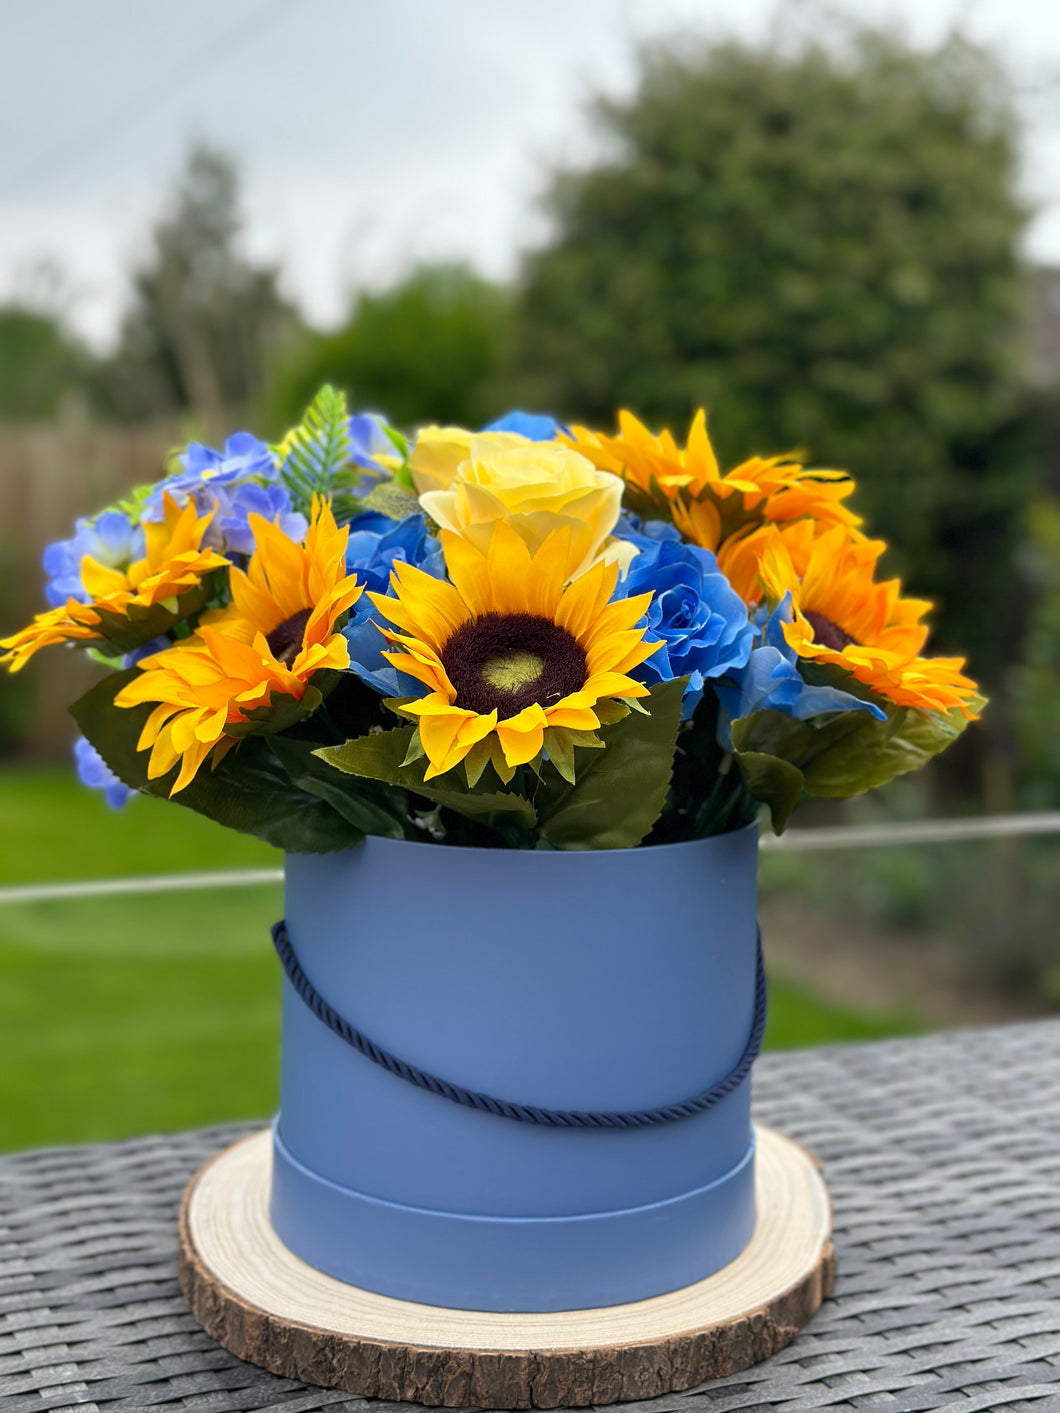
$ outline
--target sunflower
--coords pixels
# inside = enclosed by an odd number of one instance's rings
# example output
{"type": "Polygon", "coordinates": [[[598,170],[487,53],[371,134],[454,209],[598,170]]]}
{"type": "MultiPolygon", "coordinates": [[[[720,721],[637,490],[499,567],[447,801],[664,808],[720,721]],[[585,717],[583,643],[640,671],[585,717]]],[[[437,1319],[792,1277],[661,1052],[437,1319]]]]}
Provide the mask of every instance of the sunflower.
{"type": "Polygon", "coordinates": [[[464,761],[470,784],[476,782],[490,757],[505,782],[519,765],[538,760],[544,748],[561,769],[572,738],[564,733],[589,733],[623,713],[623,702],[648,695],[648,688],[625,675],[657,650],[659,644],[644,641],[645,628],[636,626],[650,604],[650,593],[610,602],[618,577],[618,566],[600,562],[568,584],[571,536],[569,527],[552,532],[534,553],[506,521],[498,520],[485,553],[464,537],[443,530],[441,538],[451,582],[442,582],[407,564],[395,563],[392,581],[395,597],[369,593],[377,609],[401,631],[381,630],[396,649],[385,654],[395,668],[425,685],[427,695],[399,703],[398,709],[418,722],[419,743],[429,762],[424,779],[434,778],[464,761]]]}
{"type": "Polygon", "coordinates": [[[195,635],[141,661],[141,673],[114,698],[120,708],[156,702],[138,741],[138,750],[151,749],[147,778],[157,779],[181,762],[171,795],[188,785],[211,752],[214,766],[245,733],[279,729],[301,710],[313,710],[321,698],[311,679],[322,669],[347,669],[349,662],[348,647],[336,627],[363,590],[355,577],[345,575],[345,553],[349,528],[337,528],[329,503],[314,500],[311,521],[303,546],[295,544],[275,525],[256,515],[249,516],[256,546],[246,572],[232,567],[229,578],[233,602],[229,608],[205,615],[195,635]]]}
{"type": "MultiPolygon", "coordinates": [[[[778,534],[789,555],[796,574],[801,577],[805,573],[816,540],[822,532],[818,524],[811,519],[797,519],[777,525],[749,526],[726,539],[719,548],[716,555],[719,567],[739,596],[749,605],[754,605],[761,600],[763,593],[760,571],[762,555],[778,534]]],[[[861,540],[859,533],[852,528],[849,533],[852,540],[861,540]]]]}
{"type": "Polygon", "coordinates": [[[844,471],[805,468],[794,456],[753,457],[723,475],[707,431],[705,411],[696,412],[683,451],[668,430],[656,437],[626,409],[618,412],[619,434],[612,438],[578,426],[560,438],[596,465],[625,479],[630,507],[647,516],[669,515],[686,539],[716,552],[730,536],[750,527],[809,518],[823,526],[860,524],[860,520],[841,503],[855,487],[852,478],[844,471]]]}
{"type": "Polygon", "coordinates": [[[770,601],[779,602],[789,595],[794,618],[782,626],[786,641],[802,661],[838,667],[879,695],[898,705],[945,712],[958,707],[966,717],[975,718],[976,683],[962,674],[963,658],[926,658],[920,655],[929,631],[921,619],[931,606],[927,601],[901,598],[899,580],[877,582],[874,578],[876,563],[885,546],[882,542],[851,538],[841,525],[815,539],[800,574],[781,535],[775,528],[762,553],[759,568],[763,588],[770,601]]]}
{"type": "Polygon", "coordinates": [[[168,494],[164,498],[165,519],[159,524],[144,524],[145,556],[123,570],[107,567],[86,554],[80,562],[80,579],[92,601],[85,605],[72,598],[64,605],[39,615],[26,628],[0,642],[9,671],[16,672],[41,648],[58,642],[105,640],[117,651],[126,651],[158,635],[206,601],[201,579],[212,570],[227,567],[228,561],[211,549],[201,547],[202,538],[212,518],[212,512],[200,517],[191,501],[182,510],[168,494]]]}

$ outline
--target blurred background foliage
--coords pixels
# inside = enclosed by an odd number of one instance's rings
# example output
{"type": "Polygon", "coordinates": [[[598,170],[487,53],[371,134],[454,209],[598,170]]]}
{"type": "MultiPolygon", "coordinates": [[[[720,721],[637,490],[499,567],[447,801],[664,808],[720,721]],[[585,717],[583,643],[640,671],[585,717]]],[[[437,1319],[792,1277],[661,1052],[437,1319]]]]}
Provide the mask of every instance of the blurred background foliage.
{"type": "MultiPolygon", "coordinates": [[[[236,163],[206,146],[193,149],[129,282],[127,311],[115,349],[95,355],[72,334],[61,301],[32,291],[0,314],[0,620],[11,627],[38,608],[40,547],[133,482],[155,478],[170,446],[194,434],[216,442],[243,424],[277,436],[326,379],[407,430],[429,421],[479,426],[516,404],[608,428],[622,404],[681,438],[694,409],[703,404],[727,467],[750,454],[802,448],[815,463],[849,468],[868,527],[893,543],[886,566],[937,605],[935,651],[964,651],[993,700],[983,724],[925,776],[846,807],[819,805],[800,822],[1060,808],[1060,271],[1030,269],[1019,252],[1026,214],[1017,192],[1020,131],[1010,78],[988,51],[957,36],[930,51],[850,25],[827,39],[767,47],[732,43],[645,49],[634,96],[592,105],[598,158],[552,172],[545,195],[547,233],[504,287],[459,264],[416,266],[386,288],[359,289],[340,328],[313,329],[284,293],[282,273],[246,253],[236,163]]],[[[1060,1002],[1060,962],[1054,921],[1060,896],[1055,840],[857,852],[837,868],[834,856],[765,856],[764,915],[774,923],[775,1043],[1028,1013],[1060,1002]],[[938,958],[938,987],[926,985],[928,955],[938,958]]],[[[0,682],[0,780],[19,819],[35,797],[99,840],[153,836],[158,869],[192,867],[203,842],[144,800],[104,826],[96,798],[73,807],[46,762],[68,752],[71,733],[54,704],[70,699],[68,657],[0,682]]],[[[0,954],[12,996],[30,994],[36,958],[52,958],[64,920],[29,906],[0,913],[0,954]]],[[[267,1077],[243,1096],[212,1095],[179,1122],[260,1111],[271,1071],[273,1021],[260,1010],[272,962],[259,956],[247,1043],[267,1077]]],[[[10,882],[49,876],[50,826],[15,832],[39,843],[14,852],[10,882]]],[[[67,877],[128,871],[106,848],[73,858],[67,877]]],[[[245,945],[234,926],[233,955],[202,988],[236,986],[245,945]]],[[[211,865],[241,862],[248,841],[223,836],[208,842],[211,865]]],[[[178,907],[137,904],[147,916],[192,926],[178,907]]],[[[0,1029],[21,1046],[30,1033],[12,1011],[0,1029]]],[[[103,939],[131,923],[99,914],[92,927],[103,939]]],[[[269,903],[247,900],[256,938],[269,903]]],[[[18,1132],[46,1141],[31,1115],[18,1132]]],[[[196,982],[182,1004],[205,1006],[196,982]]],[[[150,966],[169,967],[164,939],[150,966]]]]}
{"type": "Polygon", "coordinates": [[[348,321],[334,333],[308,333],[291,358],[281,363],[263,398],[263,416],[277,432],[296,422],[321,385],[328,380],[345,388],[352,406],[366,410],[383,409],[394,424],[406,428],[431,423],[476,427],[490,419],[504,403],[512,308],[511,294],[460,265],[431,265],[417,268],[395,285],[378,293],[361,292],[355,299],[348,321]]]}
{"type": "Polygon", "coordinates": [[[1017,597],[1008,569],[1035,473],[1018,348],[1024,288],[1016,247],[1025,216],[1015,197],[1016,133],[1003,75],[984,52],[957,39],[928,54],[873,33],[853,34],[845,45],[777,53],[733,45],[647,54],[640,91],[627,103],[600,103],[596,112],[614,155],[591,170],[560,173],[549,195],[556,237],[527,263],[521,292],[519,361],[530,400],[569,415],[607,423],[617,402],[639,409],[654,423],[684,424],[699,403],[713,409],[711,427],[729,465],[753,452],[804,448],[816,462],[853,469],[869,527],[893,544],[890,567],[939,604],[937,641],[969,651],[979,672],[996,682],[1017,597]]]}
{"type": "Polygon", "coordinates": [[[131,274],[130,295],[116,350],[89,373],[89,383],[98,414],[128,422],[192,411],[212,430],[247,416],[273,364],[295,340],[303,328],[301,319],[279,290],[279,270],[251,262],[242,249],[238,173],[228,156],[201,145],[192,151],[169,206],[155,225],[149,255],[131,274]]]}
{"type": "Polygon", "coordinates": [[[92,365],[88,353],[67,330],[59,317],[33,308],[12,304],[0,310],[0,419],[50,419],[58,414],[69,395],[77,396],[89,378],[92,365]]]}

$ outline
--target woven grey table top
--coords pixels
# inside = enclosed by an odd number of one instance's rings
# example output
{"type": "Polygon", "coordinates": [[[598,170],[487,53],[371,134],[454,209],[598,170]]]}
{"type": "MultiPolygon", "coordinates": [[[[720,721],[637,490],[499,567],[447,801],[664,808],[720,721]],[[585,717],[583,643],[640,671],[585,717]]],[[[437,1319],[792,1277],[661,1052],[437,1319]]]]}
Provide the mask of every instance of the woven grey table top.
{"type": "MultiPolygon", "coordinates": [[[[756,1066],[757,1115],[809,1145],[822,1158],[835,1206],[839,1275],[837,1292],[790,1348],[761,1366],[694,1391],[623,1406],[633,1413],[720,1413],[724,1410],[878,1410],[907,1413],[954,1407],[964,1413],[1060,1410],[1060,1020],[924,1038],[766,1055],[756,1066]]],[[[202,1332],[182,1304],[175,1277],[175,1218],[183,1184],[204,1160],[248,1128],[245,1124],[92,1147],[43,1150],[0,1158],[0,1411],[198,1409],[206,1413],[368,1409],[370,1401],[279,1379],[231,1357],[202,1332]]],[[[407,1413],[410,1405],[374,1403],[372,1413],[407,1413]]]]}

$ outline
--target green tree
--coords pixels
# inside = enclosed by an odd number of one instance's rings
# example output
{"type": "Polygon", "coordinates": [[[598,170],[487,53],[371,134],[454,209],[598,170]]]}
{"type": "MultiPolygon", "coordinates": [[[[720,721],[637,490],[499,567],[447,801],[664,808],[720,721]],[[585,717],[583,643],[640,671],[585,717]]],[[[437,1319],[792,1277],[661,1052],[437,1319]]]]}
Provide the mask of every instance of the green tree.
{"type": "Polygon", "coordinates": [[[90,363],[88,353],[67,330],[58,315],[13,303],[0,308],[0,418],[45,420],[56,415],[65,400],[82,388],[90,363]]]}
{"type": "Polygon", "coordinates": [[[280,293],[276,268],[254,265],[242,251],[238,174],[232,161],[225,154],[200,146],[192,151],[169,208],[154,228],[152,249],[144,264],[134,272],[131,303],[122,325],[119,347],[101,375],[99,393],[104,409],[126,419],[190,410],[217,430],[256,398],[275,359],[301,328],[296,313],[280,293]]]}
{"type": "Polygon", "coordinates": [[[1028,576],[1034,587],[1022,661],[1014,673],[1013,692],[1015,726],[1020,752],[1024,801],[1032,808],[1055,808],[1060,797],[1060,499],[1045,493],[1031,506],[1029,515],[1028,576]]]}
{"type": "Polygon", "coordinates": [[[279,375],[268,401],[268,412],[278,428],[296,420],[321,384],[328,381],[344,389],[353,408],[382,411],[397,425],[410,427],[432,421],[475,427],[504,409],[499,403],[498,369],[505,355],[508,332],[508,295],[460,264],[422,266],[384,292],[359,294],[347,323],[335,333],[312,335],[279,375]]]}
{"type": "Polygon", "coordinates": [[[836,42],[763,49],[737,43],[645,51],[639,88],[629,102],[599,101],[595,110],[610,156],[588,169],[557,174],[548,197],[555,237],[526,263],[518,309],[519,400],[608,426],[622,404],[678,431],[701,403],[726,460],[800,446],[818,463],[848,467],[860,482],[856,505],[895,548],[887,565],[940,604],[938,642],[970,648],[975,669],[996,680],[1016,581],[1012,560],[1033,465],[1019,387],[1017,338],[1023,286],[1016,245],[1025,216],[1014,193],[1016,126],[1006,77],[983,50],[957,37],[924,53],[878,33],[859,30],[836,42]]]}

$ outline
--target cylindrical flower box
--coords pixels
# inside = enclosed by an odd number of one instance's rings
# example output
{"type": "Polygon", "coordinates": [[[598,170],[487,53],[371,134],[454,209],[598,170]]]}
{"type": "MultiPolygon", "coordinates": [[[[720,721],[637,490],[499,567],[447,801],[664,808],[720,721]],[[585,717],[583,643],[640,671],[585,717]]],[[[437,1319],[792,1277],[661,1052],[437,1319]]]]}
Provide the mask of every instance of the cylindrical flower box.
{"type": "MultiPolygon", "coordinates": [[[[674,845],[610,851],[485,850],[369,838],[348,852],[286,858],[287,933],[312,987],[347,1021],[399,1058],[454,1083],[514,1103],[566,1110],[638,1111],[685,1101],[728,1075],[746,1048],[755,1013],[757,828],[674,845]]],[[[281,1111],[275,1126],[270,1221],[286,1246],[314,1268],[369,1291],[427,1304],[483,1311],[548,1312],[621,1304],[670,1292],[712,1275],[738,1256],[755,1231],[754,1158],[749,1077],[707,1111],[650,1126],[622,1128],[548,1127],[466,1108],[388,1072],[333,1034],[285,978],[281,1111]]]]}

